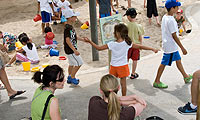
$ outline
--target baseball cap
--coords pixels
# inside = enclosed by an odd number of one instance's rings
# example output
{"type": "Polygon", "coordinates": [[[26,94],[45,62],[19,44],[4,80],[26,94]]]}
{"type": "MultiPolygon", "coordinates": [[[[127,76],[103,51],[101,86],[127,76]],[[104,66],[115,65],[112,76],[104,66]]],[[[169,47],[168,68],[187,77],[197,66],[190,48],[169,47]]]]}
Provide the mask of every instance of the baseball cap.
{"type": "Polygon", "coordinates": [[[136,16],[137,14],[137,13],[135,9],[136,8],[129,8],[124,15],[124,16],[128,15],[126,16],[136,16]]]}
{"type": "Polygon", "coordinates": [[[65,18],[69,18],[75,16],[79,16],[81,14],[78,12],[74,12],[73,9],[69,9],[71,8],[67,9],[64,9],[62,12],[62,13],[65,18]]]}
{"type": "Polygon", "coordinates": [[[167,0],[165,4],[166,9],[167,8],[171,8],[177,6],[181,6],[181,4],[182,3],[178,2],[178,0],[167,0]]]}
{"type": "Polygon", "coordinates": [[[53,32],[48,32],[47,35],[46,35],[48,40],[52,40],[55,36],[53,32]]]}
{"type": "Polygon", "coordinates": [[[184,10],[180,9],[176,12],[179,13],[183,13],[183,11],[184,10]]]}

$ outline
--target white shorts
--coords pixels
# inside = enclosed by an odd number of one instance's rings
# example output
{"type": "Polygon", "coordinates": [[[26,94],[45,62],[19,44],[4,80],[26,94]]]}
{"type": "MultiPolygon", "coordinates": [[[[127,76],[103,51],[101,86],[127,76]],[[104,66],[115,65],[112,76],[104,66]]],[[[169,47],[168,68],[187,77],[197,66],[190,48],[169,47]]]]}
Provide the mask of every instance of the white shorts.
{"type": "Polygon", "coordinates": [[[83,63],[83,61],[80,55],[78,56],[73,53],[74,54],[71,54],[67,55],[67,56],[69,63],[70,66],[81,66],[83,63]]]}

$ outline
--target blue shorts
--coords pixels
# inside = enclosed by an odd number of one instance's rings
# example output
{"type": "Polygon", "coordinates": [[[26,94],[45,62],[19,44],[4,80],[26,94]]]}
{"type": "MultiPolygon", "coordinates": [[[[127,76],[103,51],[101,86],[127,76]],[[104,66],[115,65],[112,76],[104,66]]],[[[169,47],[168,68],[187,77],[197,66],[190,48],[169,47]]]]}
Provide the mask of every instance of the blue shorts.
{"type": "Polygon", "coordinates": [[[111,16],[111,13],[107,13],[105,14],[99,14],[99,18],[103,18],[109,16],[111,16]]]}
{"type": "Polygon", "coordinates": [[[42,21],[42,23],[47,23],[51,22],[51,13],[49,13],[45,11],[41,11],[42,21]]]}
{"type": "Polygon", "coordinates": [[[163,56],[161,63],[161,64],[171,66],[172,62],[175,61],[181,60],[181,57],[178,51],[171,53],[164,53],[163,56]]]}

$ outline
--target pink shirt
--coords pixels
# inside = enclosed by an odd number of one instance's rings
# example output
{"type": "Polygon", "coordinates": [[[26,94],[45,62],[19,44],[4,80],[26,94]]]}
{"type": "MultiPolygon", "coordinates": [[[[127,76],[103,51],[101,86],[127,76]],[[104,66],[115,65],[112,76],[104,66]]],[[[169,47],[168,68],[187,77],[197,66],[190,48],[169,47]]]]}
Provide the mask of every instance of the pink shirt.
{"type": "Polygon", "coordinates": [[[47,35],[45,38],[45,44],[48,45],[52,45],[53,43],[53,39],[51,40],[47,39],[47,35]]]}

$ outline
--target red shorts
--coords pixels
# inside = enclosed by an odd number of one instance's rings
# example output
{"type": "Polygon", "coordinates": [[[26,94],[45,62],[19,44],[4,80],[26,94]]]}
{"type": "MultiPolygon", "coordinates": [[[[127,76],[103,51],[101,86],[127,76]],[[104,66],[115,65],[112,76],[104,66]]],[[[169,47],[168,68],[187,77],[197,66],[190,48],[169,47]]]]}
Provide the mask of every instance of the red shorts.
{"type": "Polygon", "coordinates": [[[128,59],[132,58],[130,59],[134,60],[139,60],[140,58],[140,50],[138,50],[140,49],[130,48],[128,52],[128,59]]]}
{"type": "Polygon", "coordinates": [[[128,77],[130,73],[129,70],[128,63],[127,65],[119,66],[113,66],[111,65],[110,67],[109,74],[114,75],[114,76],[119,78],[128,77]]]}

